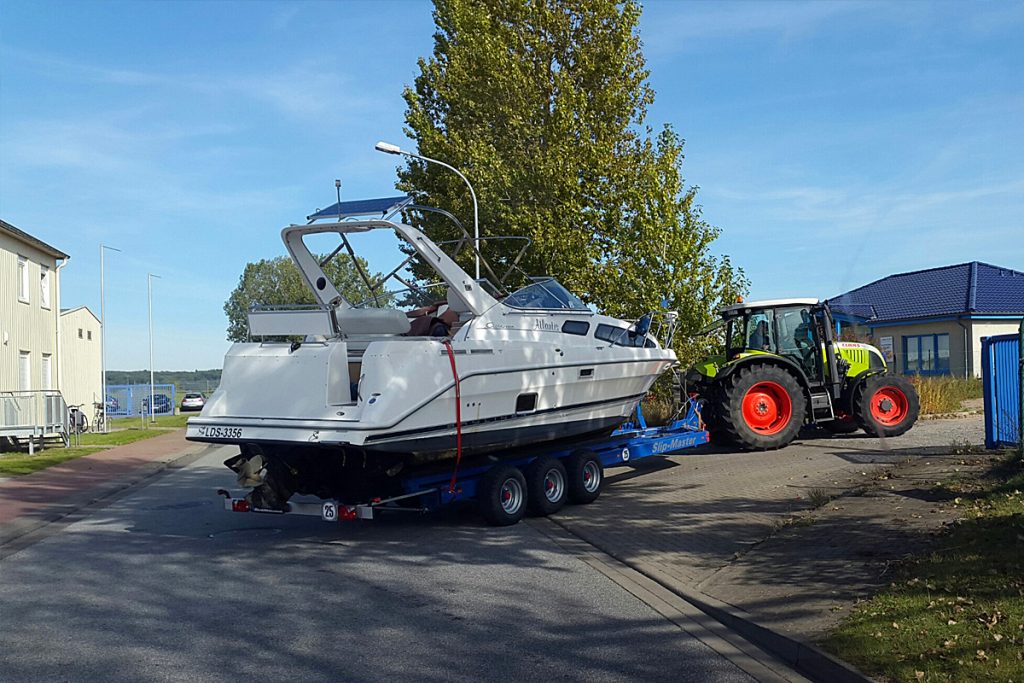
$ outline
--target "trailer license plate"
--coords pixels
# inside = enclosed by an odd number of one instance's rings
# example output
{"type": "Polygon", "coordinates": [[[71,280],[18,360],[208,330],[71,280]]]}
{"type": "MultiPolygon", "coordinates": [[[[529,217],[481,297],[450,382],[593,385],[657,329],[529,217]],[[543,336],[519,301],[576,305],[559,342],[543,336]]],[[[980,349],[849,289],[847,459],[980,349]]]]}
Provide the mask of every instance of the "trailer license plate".
{"type": "Polygon", "coordinates": [[[203,426],[196,427],[199,437],[214,438],[220,438],[241,439],[243,431],[241,427],[225,427],[203,426]]]}

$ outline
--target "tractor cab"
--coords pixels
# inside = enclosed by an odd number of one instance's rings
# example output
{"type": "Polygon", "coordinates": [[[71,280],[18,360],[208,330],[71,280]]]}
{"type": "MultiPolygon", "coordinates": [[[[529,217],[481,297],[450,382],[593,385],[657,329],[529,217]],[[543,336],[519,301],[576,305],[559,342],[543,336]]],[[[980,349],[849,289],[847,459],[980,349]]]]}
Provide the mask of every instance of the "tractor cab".
{"type": "Polygon", "coordinates": [[[817,300],[803,299],[787,299],[729,306],[721,311],[726,327],[726,359],[732,360],[751,354],[773,354],[789,360],[799,368],[810,381],[822,382],[826,373],[822,363],[827,343],[831,343],[831,325],[827,318],[827,311],[818,305],[817,300]]]}

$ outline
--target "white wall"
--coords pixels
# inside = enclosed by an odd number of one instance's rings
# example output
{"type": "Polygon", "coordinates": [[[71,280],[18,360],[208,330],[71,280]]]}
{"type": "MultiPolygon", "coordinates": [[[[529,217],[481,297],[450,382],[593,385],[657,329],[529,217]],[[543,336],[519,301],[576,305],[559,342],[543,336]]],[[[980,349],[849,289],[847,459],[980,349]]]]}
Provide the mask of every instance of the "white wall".
{"type": "Polygon", "coordinates": [[[93,402],[101,402],[102,386],[102,368],[100,335],[101,329],[100,323],[86,306],[64,312],[61,316],[61,351],[63,355],[63,380],[62,393],[68,405],[85,404],[83,409],[90,418],[93,413],[93,402]]]}
{"type": "Polygon", "coordinates": [[[968,323],[972,332],[973,342],[972,357],[974,361],[974,372],[975,376],[981,377],[981,341],[983,337],[1007,334],[1016,334],[1020,328],[1021,320],[1017,319],[1004,321],[975,321],[968,323]]]}
{"type": "Polygon", "coordinates": [[[42,354],[51,354],[52,387],[56,389],[58,381],[57,337],[58,309],[56,259],[4,233],[0,233],[0,391],[19,390],[18,364],[19,352],[28,351],[30,355],[30,385],[32,389],[42,389],[42,354]],[[28,299],[25,303],[19,300],[18,256],[27,258],[28,278],[28,299]],[[41,264],[49,267],[49,308],[44,308],[41,287],[41,264]]]}

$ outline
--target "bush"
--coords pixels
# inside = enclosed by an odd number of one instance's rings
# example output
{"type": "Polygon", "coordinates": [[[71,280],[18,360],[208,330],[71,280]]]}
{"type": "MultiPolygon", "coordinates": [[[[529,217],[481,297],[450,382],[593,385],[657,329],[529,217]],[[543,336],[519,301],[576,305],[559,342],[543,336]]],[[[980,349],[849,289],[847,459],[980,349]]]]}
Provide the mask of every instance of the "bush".
{"type": "Polygon", "coordinates": [[[910,376],[910,380],[914,385],[919,395],[922,414],[950,413],[962,410],[961,404],[965,400],[975,398],[981,398],[983,394],[981,378],[928,377],[910,376]]]}

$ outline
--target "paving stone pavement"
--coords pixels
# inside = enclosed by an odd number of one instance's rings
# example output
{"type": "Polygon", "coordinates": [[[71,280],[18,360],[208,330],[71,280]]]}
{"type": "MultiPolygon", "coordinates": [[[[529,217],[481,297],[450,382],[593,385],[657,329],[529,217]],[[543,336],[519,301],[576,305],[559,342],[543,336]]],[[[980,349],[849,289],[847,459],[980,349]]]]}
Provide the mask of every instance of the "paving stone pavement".
{"type": "Polygon", "coordinates": [[[887,439],[866,436],[803,438],[779,451],[759,453],[734,452],[707,447],[693,453],[606,471],[609,483],[597,505],[567,507],[553,519],[573,533],[629,564],[650,567],[686,587],[706,594],[746,611],[758,623],[813,641],[840,619],[847,605],[883,583],[886,564],[922,547],[927,538],[956,513],[921,494],[934,478],[978,467],[951,452],[984,442],[983,423],[979,415],[965,418],[921,422],[902,437],[887,439]],[[813,497],[856,492],[816,511],[814,521],[806,519],[813,497]],[[792,524],[795,515],[804,521],[792,524]]]}

